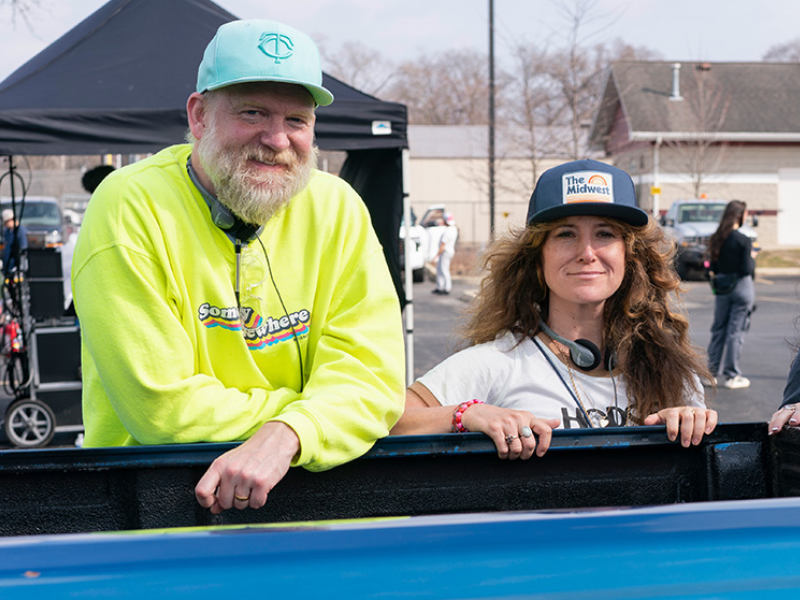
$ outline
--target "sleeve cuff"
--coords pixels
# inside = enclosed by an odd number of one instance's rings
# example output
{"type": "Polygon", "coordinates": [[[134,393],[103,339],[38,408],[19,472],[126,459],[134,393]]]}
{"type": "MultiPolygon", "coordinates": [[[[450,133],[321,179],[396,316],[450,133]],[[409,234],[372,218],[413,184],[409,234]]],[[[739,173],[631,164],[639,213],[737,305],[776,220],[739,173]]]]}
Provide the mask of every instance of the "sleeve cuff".
{"type": "Polygon", "coordinates": [[[303,466],[313,461],[314,457],[318,455],[321,446],[322,436],[320,429],[316,421],[310,417],[300,412],[286,412],[268,420],[281,422],[290,427],[297,434],[300,444],[300,448],[299,452],[292,461],[291,466],[303,466]]]}

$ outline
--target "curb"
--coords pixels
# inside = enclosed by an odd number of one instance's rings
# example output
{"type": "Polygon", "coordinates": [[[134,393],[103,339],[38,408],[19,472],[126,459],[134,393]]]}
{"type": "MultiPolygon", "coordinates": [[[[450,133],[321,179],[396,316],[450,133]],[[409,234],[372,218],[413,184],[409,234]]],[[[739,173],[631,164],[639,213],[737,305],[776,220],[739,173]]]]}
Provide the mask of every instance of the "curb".
{"type": "Polygon", "coordinates": [[[756,275],[787,276],[795,276],[800,275],[800,267],[756,267],[756,275]]]}

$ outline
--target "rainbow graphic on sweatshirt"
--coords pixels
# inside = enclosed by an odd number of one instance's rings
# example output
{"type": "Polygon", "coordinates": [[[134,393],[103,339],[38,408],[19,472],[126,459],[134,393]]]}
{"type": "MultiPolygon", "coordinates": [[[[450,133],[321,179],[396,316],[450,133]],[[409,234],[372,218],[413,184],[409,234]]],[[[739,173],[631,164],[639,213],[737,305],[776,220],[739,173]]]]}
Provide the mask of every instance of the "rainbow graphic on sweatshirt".
{"type": "Polygon", "coordinates": [[[255,351],[292,339],[294,336],[301,337],[308,333],[311,316],[310,311],[303,309],[277,317],[269,316],[263,317],[250,307],[218,307],[204,302],[198,309],[198,318],[207,329],[218,327],[231,331],[241,331],[250,350],[255,351]]]}

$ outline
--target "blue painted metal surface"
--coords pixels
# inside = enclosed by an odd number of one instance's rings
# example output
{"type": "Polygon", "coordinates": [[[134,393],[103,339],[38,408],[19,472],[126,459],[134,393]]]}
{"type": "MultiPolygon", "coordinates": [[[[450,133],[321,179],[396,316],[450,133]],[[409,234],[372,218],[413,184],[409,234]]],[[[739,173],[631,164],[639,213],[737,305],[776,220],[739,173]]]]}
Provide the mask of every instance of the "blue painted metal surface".
{"type": "Polygon", "coordinates": [[[168,599],[229,598],[359,598],[372,599],[525,598],[574,599],[687,598],[691,599],[800,598],[800,572],[792,558],[800,555],[800,498],[697,503],[647,508],[579,512],[467,514],[305,525],[257,526],[180,531],[13,537],[0,539],[0,598],[7,600],[39,598],[103,598],[168,599]]]}

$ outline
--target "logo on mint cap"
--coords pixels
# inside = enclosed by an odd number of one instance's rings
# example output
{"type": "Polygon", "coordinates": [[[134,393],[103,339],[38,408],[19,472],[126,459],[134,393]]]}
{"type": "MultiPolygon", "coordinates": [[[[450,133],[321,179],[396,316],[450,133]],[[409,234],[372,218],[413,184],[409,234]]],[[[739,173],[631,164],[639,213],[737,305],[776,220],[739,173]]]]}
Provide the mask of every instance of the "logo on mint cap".
{"type": "Polygon", "coordinates": [[[614,203],[613,186],[613,179],[610,173],[594,171],[581,171],[562,174],[562,199],[564,204],[584,202],[605,202],[614,203]]]}
{"type": "Polygon", "coordinates": [[[294,44],[291,38],[287,35],[276,33],[264,33],[260,36],[258,48],[265,54],[275,60],[275,64],[280,64],[281,61],[289,58],[293,55],[294,49],[294,44]]]}

